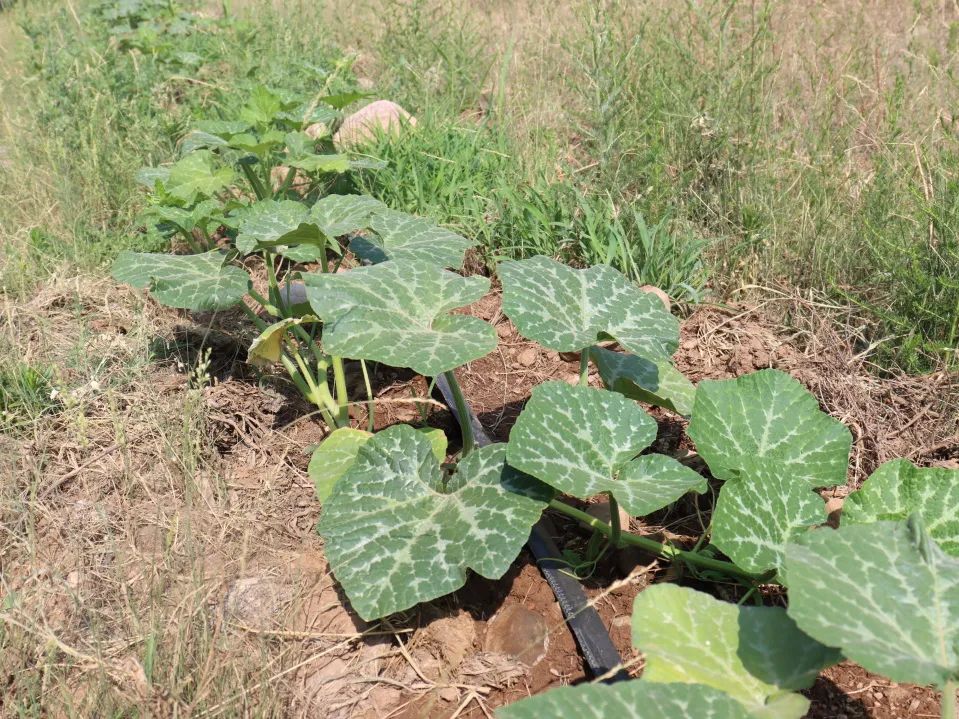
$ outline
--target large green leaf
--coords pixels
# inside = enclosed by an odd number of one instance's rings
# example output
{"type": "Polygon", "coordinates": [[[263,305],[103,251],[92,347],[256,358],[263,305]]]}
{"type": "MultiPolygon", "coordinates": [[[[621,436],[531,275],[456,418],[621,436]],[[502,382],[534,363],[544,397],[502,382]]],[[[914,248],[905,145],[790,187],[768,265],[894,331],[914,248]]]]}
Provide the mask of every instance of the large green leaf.
{"type": "MultiPolygon", "coordinates": [[[[339,479],[348,471],[355,461],[361,447],[375,435],[369,432],[348,427],[341,427],[332,432],[313,452],[308,468],[308,473],[313,481],[318,499],[322,502],[326,501],[339,479]]],[[[445,460],[448,443],[447,437],[441,429],[429,427],[415,429],[429,440],[434,456],[440,464],[445,460]]]]}
{"type": "Polygon", "coordinates": [[[695,386],[666,359],[651,360],[641,356],[609,350],[595,345],[589,349],[590,359],[595,363],[604,385],[609,389],[634,399],[666,408],[683,415],[689,415],[692,410],[695,394],[695,386]]]}
{"type": "Polygon", "coordinates": [[[959,471],[942,468],[918,468],[904,458],[886,462],[870,476],[859,490],[848,496],[842,510],[842,524],[866,523],[884,520],[902,520],[917,512],[929,534],[949,555],[959,556],[959,471]]]}
{"type": "Polygon", "coordinates": [[[497,271],[503,286],[503,310],[524,336],[550,349],[558,351],[574,351],[586,348],[606,336],[614,338],[625,349],[650,358],[668,358],[673,354],[679,342],[679,323],[664,307],[659,299],[631,284],[621,273],[605,264],[578,270],[542,256],[524,260],[500,262],[497,271]]]}
{"type": "Polygon", "coordinates": [[[338,237],[370,227],[374,216],[386,210],[386,206],[381,202],[369,196],[363,195],[337,195],[333,194],[320,199],[312,208],[310,213],[312,218],[326,235],[332,238],[338,237]]]}
{"type": "Polygon", "coordinates": [[[547,382],[536,387],[510,434],[508,456],[510,464],[550,485],[561,492],[583,498],[609,491],[630,515],[638,516],[646,515],[671,503],[689,491],[705,492],[707,482],[702,476],[671,458],[657,454],[635,456],[656,438],[657,423],[632,401],[612,392],[558,382],[547,382]]]}
{"type": "Polygon", "coordinates": [[[446,480],[428,439],[408,426],[397,425],[375,435],[361,447],[354,465],[335,486],[325,505],[319,527],[331,567],[358,614],[368,621],[453,592],[465,583],[468,569],[494,580],[506,573],[552,494],[546,487],[505,464],[505,446],[493,445],[473,451],[460,463],[455,474],[446,480]]]}
{"type": "Polygon", "coordinates": [[[778,459],[758,458],[744,458],[740,476],[730,480],[722,487],[712,518],[712,530],[711,541],[741,568],[759,574],[772,570],[781,572],[785,545],[794,537],[826,521],[825,502],[806,483],[793,481],[791,474],[778,459]]]}
{"type": "Polygon", "coordinates": [[[431,263],[442,267],[457,268],[462,266],[466,250],[477,243],[435,224],[429,220],[393,210],[385,210],[374,216],[370,227],[377,234],[354,237],[350,244],[350,250],[362,259],[374,263],[390,260],[405,260],[431,263]]]}
{"type": "Polygon", "coordinates": [[[705,593],[671,584],[657,584],[641,592],[635,600],[633,615],[633,644],[645,654],[646,663],[642,681],[699,684],[720,689],[739,702],[756,718],[797,719],[805,714],[810,702],[794,691],[811,686],[820,671],[841,658],[838,652],[805,635],[780,607],[739,606],[719,600],[705,593]]]}
{"type": "Polygon", "coordinates": [[[188,204],[193,204],[199,198],[209,197],[231,184],[235,175],[230,167],[214,168],[213,155],[208,151],[197,151],[183,157],[172,166],[165,184],[166,190],[173,196],[182,200],[188,204]]]}
{"type": "Polygon", "coordinates": [[[388,262],[336,274],[308,274],[303,276],[312,308],[325,323],[322,340],[324,350],[333,355],[381,362],[397,367],[409,367],[423,375],[434,376],[488,354],[496,346],[496,334],[491,326],[477,318],[448,311],[480,299],[489,288],[489,280],[482,277],[463,277],[435,266],[404,262],[388,262]]]}
{"type": "Polygon", "coordinates": [[[211,310],[228,308],[239,303],[251,287],[249,275],[241,268],[225,263],[225,256],[219,250],[193,255],[177,255],[125,252],[119,255],[112,268],[112,274],[115,279],[141,289],[148,289],[159,303],[172,307],[196,310],[211,310]]]}
{"type": "Polygon", "coordinates": [[[635,680],[611,684],[590,684],[560,687],[520,701],[497,710],[496,715],[500,719],[557,719],[563,717],[574,717],[578,719],[752,719],[752,715],[739,703],[721,691],[708,686],[689,684],[667,684],[635,680]]]}
{"type": "Polygon", "coordinates": [[[800,383],[783,372],[768,369],[730,380],[717,381],[705,380],[698,385],[688,433],[714,476],[720,479],[731,479],[741,471],[745,457],[759,457],[779,460],[785,473],[814,487],[832,486],[845,483],[851,439],[850,432],[843,424],[820,411],[818,402],[800,383]]]}
{"type": "Polygon", "coordinates": [[[945,554],[926,534],[917,515],[904,522],[881,521],[869,524],[842,526],[839,530],[821,529],[810,533],[786,547],[786,571],[790,581],[789,614],[803,630],[819,640],[841,648],[845,655],[865,668],[899,682],[942,685],[948,680],[959,679],[959,560],[945,554]]]}

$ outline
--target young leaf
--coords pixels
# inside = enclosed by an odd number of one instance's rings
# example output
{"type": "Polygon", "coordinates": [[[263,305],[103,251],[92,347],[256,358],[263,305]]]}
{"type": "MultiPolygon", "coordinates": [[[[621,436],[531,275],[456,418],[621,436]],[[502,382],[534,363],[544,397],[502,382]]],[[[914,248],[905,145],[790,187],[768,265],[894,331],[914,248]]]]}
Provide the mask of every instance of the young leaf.
{"type": "Polygon", "coordinates": [[[239,224],[239,230],[235,244],[238,250],[246,254],[256,251],[273,248],[285,249],[290,246],[304,244],[309,245],[314,259],[326,248],[326,240],[315,223],[311,221],[309,208],[298,202],[287,200],[263,200],[254,204],[244,212],[239,224]]]}
{"type": "Polygon", "coordinates": [[[689,491],[705,492],[707,482],[702,476],[671,458],[657,454],[635,456],[656,438],[657,423],[632,401],[609,391],[570,385],[564,382],[546,382],[536,387],[511,432],[508,447],[508,458],[511,465],[543,481],[561,492],[584,498],[609,491],[630,515],[638,516],[646,515],[671,503],[689,491]]]}
{"type": "Polygon", "coordinates": [[[225,147],[229,146],[229,142],[221,136],[198,130],[194,130],[184,136],[180,142],[179,149],[180,156],[184,156],[190,154],[198,150],[225,147]]]}
{"type": "Polygon", "coordinates": [[[821,412],[817,401],[800,383],[782,371],[766,369],[731,380],[716,381],[704,380],[698,386],[688,433],[716,478],[731,479],[741,471],[745,456],[778,459],[785,473],[814,487],[832,486],[845,483],[851,439],[850,431],[840,422],[821,412]]]}
{"type": "Polygon", "coordinates": [[[664,407],[682,415],[689,415],[692,410],[696,387],[666,359],[651,360],[644,357],[605,349],[594,345],[589,350],[590,359],[595,363],[604,385],[609,389],[633,399],[664,407]]]}
{"type": "Polygon", "coordinates": [[[679,324],[657,298],[640,290],[613,268],[603,265],[577,270],[543,256],[539,256],[524,260],[500,262],[497,269],[503,286],[503,311],[515,324],[523,336],[555,351],[577,351],[594,344],[605,335],[612,337],[625,349],[650,358],[668,359],[676,349],[679,339],[679,324]]]}
{"type": "Polygon", "coordinates": [[[716,599],[705,593],[671,584],[656,584],[641,592],[635,600],[632,621],[634,645],[645,655],[646,664],[642,680],[651,682],[701,684],[721,690],[740,703],[754,716],[781,719],[800,719],[808,709],[809,701],[794,691],[811,686],[819,672],[842,658],[839,653],[805,635],[780,607],[739,606],[716,599]]]}
{"type": "Polygon", "coordinates": [[[225,263],[225,255],[215,250],[207,253],[192,255],[176,255],[124,252],[119,255],[112,268],[112,275],[116,280],[141,289],[148,289],[156,301],[166,306],[195,310],[207,310],[224,309],[238,304],[249,290],[251,284],[249,275],[241,268],[225,263]]]}
{"type": "Polygon", "coordinates": [[[861,488],[847,497],[842,510],[842,525],[868,523],[883,520],[903,520],[913,513],[919,514],[928,533],[945,552],[953,556],[959,556],[959,471],[942,468],[918,468],[904,458],[884,463],[865,481],[861,488]]]}
{"type": "Polygon", "coordinates": [[[917,515],[904,522],[881,521],[869,524],[842,526],[840,530],[822,529],[810,533],[786,547],[786,569],[790,584],[789,614],[803,631],[820,640],[841,648],[846,656],[869,670],[899,682],[942,685],[959,677],[959,560],[945,554],[926,534],[917,515]]]}
{"type": "Polygon", "coordinates": [[[792,539],[810,528],[826,521],[825,503],[807,484],[793,481],[790,471],[783,468],[778,459],[758,458],[743,458],[741,475],[730,480],[722,487],[712,518],[711,542],[743,569],[758,574],[772,570],[782,572],[784,547],[792,539]]]}
{"type": "Polygon", "coordinates": [[[197,151],[178,160],[170,169],[169,177],[165,183],[166,190],[175,197],[189,204],[195,203],[198,198],[211,196],[231,183],[234,177],[233,171],[229,167],[213,168],[213,155],[208,151],[197,151]]]}
{"type": "Polygon", "coordinates": [[[288,165],[310,173],[332,173],[337,174],[346,172],[352,168],[352,161],[348,155],[340,154],[326,154],[322,155],[310,154],[288,160],[288,165]]]}
{"type": "Polygon", "coordinates": [[[342,274],[307,274],[303,276],[312,308],[325,323],[322,340],[324,350],[331,354],[356,359],[374,360],[396,367],[409,367],[423,375],[434,376],[488,354],[496,346],[496,334],[492,327],[478,318],[460,314],[448,314],[451,309],[479,300],[489,288],[489,280],[482,277],[463,277],[434,266],[400,262],[388,262],[368,267],[361,267],[342,274]]]}
{"type": "Polygon", "coordinates": [[[350,250],[360,258],[374,264],[390,260],[404,260],[431,263],[441,267],[458,268],[462,266],[466,250],[475,245],[474,241],[469,240],[426,219],[391,210],[383,210],[373,217],[370,227],[376,234],[372,236],[356,236],[350,242],[350,250]]]}
{"type": "MultiPolygon", "coordinates": [[[[350,468],[354,463],[361,447],[373,437],[373,433],[346,427],[335,429],[314,451],[308,466],[308,472],[314,484],[318,499],[322,502],[326,501],[338,481],[350,468]]],[[[448,443],[445,433],[440,429],[429,427],[415,429],[429,441],[434,456],[439,464],[445,460],[448,443]]]]}
{"type": "Polygon", "coordinates": [[[189,209],[163,205],[159,205],[147,208],[144,214],[162,222],[167,222],[188,233],[195,228],[203,226],[216,216],[222,214],[220,203],[215,200],[205,200],[189,209]]]}
{"type": "Polygon", "coordinates": [[[397,425],[375,435],[360,448],[355,464],[337,484],[325,504],[319,526],[331,567],[358,614],[369,621],[453,592],[465,583],[468,568],[489,579],[499,578],[511,565],[552,494],[545,486],[505,465],[505,446],[493,445],[473,451],[460,463],[454,476],[446,481],[427,438],[406,425],[397,425]]]}
{"type": "Polygon", "coordinates": [[[756,719],[742,705],[723,692],[704,685],[674,683],[670,684],[635,680],[611,684],[588,684],[560,687],[520,701],[497,710],[496,715],[499,719],[537,719],[567,717],[582,719],[756,719]]]}
{"type": "Polygon", "coordinates": [[[259,366],[267,366],[280,360],[282,349],[282,343],[287,331],[293,326],[298,324],[319,321],[316,317],[309,315],[297,318],[285,318],[267,327],[249,346],[247,362],[259,366]]]}

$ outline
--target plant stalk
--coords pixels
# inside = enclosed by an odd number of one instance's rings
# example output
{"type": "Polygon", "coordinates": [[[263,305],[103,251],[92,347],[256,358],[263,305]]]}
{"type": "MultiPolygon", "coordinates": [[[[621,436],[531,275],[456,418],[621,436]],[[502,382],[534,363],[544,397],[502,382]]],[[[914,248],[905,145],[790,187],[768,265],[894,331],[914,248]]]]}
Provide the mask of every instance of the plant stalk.
{"type": "Polygon", "coordinates": [[[342,357],[336,356],[331,357],[334,376],[335,397],[339,408],[337,418],[338,426],[349,426],[349,402],[347,390],[344,364],[342,357]]]}
{"type": "MultiPolygon", "coordinates": [[[[620,545],[627,544],[639,547],[659,556],[669,559],[678,559],[704,569],[710,569],[734,577],[746,579],[754,582],[762,581],[763,577],[752,574],[729,562],[714,559],[692,552],[675,548],[638,535],[626,532],[620,535],[620,545]]],[[[552,500],[548,506],[585,524],[608,537],[612,535],[613,529],[610,525],[584,512],[557,500],[552,500]]]]}
{"type": "Polygon", "coordinates": [[[610,525],[611,531],[609,535],[609,540],[614,547],[620,546],[622,535],[622,530],[619,513],[619,507],[618,503],[611,492],[607,492],[610,512],[610,525]]]}
{"type": "Polygon", "coordinates": [[[955,680],[946,682],[943,688],[941,702],[941,719],[957,719],[957,704],[956,699],[957,683],[955,680]]]}
{"type": "Polygon", "coordinates": [[[453,394],[458,417],[462,440],[462,457],[466,456],[474,449],[475,441],[472,426],[470,422],[470,416],[469,409],[453,370],[444,373],[453,394]]]}
{"type": "Polygon", "coordinates": [[[375,421],[374,408],[374,401],[370,378],[365,361],[361,359],[360,363],[365,389],[367,395],[368,429],[370,433],[374,432],[375,421]]]}
{"type": "MultiPolygon", "coordinates": [[[[584,348],[580,354],[579,383],[580,386],[588,386],[589,359],[588,348],[584,348]]],[[[611,495],[610,498],[612,500],[611,495]]]]}
{"type": "Polygon", "coordinates": [[[240,165],[244,174],[249,182],[258,200],[263,200],[267,198],[267,193],[261,181],[256,175],[248,164],[241,162],[240,165]]]}

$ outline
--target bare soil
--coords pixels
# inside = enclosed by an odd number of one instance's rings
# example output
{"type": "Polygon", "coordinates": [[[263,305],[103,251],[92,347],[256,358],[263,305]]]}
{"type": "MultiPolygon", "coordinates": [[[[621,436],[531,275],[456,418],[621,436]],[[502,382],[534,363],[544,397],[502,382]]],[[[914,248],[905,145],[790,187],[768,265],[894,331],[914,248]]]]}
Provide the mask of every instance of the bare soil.
{"type": "MultiPolygon", "coordinates": [[[[6,630],[19,650],[0,656],[0,679],[9,698],[37,691],[29,678],[35,666],[45,667],[41,706],[58,715],[116,706],[152,706],[156,716],[187,715],[195,705],[225,716],[268,705],[280,716],[373,717],[484,717],[506,702],[586,678],[582,661],[551,591],[525,552],[506,576],[494,582],[472,577],[461,591],[371,626],[353,615],[331,576],[314,528],[320,512],[306,470],[310,451],[326,432],[283,379],[258,376],[243,364],[243,348],[225,333],[239,317],[192,317],[132,301],[130,294],[110,286],[58,286],[23,308],[15,321],[24,343],[51,357],[84,340],[117,375],[111,389],[91,389],[75,407],[43,421],[30,437],[0,436],[0,463],[17,477],[3,496],[4,537],[0,543],[0,601],[17,601],[6,630]],[[118,375],[147,345],[164,349],[162,361],[146,364],[131,375],[118,375]],[[148,671],[143,645],[149,636],[168,665],[148,671]],[[212,348],[204,383],[191,376],[202,346],[212,348]],[[64,337],[80,307],[88,336],[64,337]]],[[[863,358],[835,329],[835,319],[800,298],[784,296],[763,306],[700,307],[685,320],[677,365],[694,380],[735,376],[771,365],[792,373],[818,396],[824,409],[854,429],[854,458],[847,491],[887,458],[904,455],[924,464],[946,463],[959,457],[952,377],[882,377],[867,371],[863,358]]],[[[504,441],[532,388],[547,379],[576,380],[578,359],[539,348],[520,337],[500,311],[495,292],[467,310],[496,325],[499,348],[458,372],[466,395],[492,437],[504,441]]],[[[938,698],[932,690],[887,682],[847,662],[825,671],[808,694],[813,703],[810,718],[937,716],[938,698]]],[[[643,667],[630,645],[629,619],[633,597],[652,581],[690,581],[641,553],[624,551],[606,558],[584,584],[632,674],[643,667]]],[[[375,426],[424,421],[457,435],[449,413],[428,397],[424,379],[386,367],[372,373],[377,403],[375,426]]],[[[633,522],[632,530],[681,542],[697,534],[696,506],[681,504],[670,513],[633,522]]],[[[663,410],[651,411],[661,426],[656,451],[690,450],[683,419],[663,410]]],[[[561,546],[581,550],[588,538],[575,524],[557,516],[561,546]]],[[[363,399],[362,376],[353,368],[351,396],[363,399]]],[[[367,423],[362,402],[353,409],[357,427],[367,423]]]]}

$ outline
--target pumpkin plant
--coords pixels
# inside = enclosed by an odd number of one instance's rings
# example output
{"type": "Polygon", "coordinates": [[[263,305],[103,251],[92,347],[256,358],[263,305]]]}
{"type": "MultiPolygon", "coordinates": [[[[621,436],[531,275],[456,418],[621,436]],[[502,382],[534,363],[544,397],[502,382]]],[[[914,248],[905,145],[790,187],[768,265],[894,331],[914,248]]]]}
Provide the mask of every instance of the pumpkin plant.
{"type": "MultiPolygon", "coordinates": [[[[324,484],[325,501],[319,526],[333,571],[356,610],[365,619],[379,618],[453,591],[465,583],[468,568],[489,579],[504,574],[540,513],[549,508],[584,522],[615,547],[633,545],[681,563],[702,578],[733,580],[748,588],[739,606],[681,585],[656,585],[639,594],[634,607],[634,644],[647,658],[643,678],[625,683],[560,689],[501,710],[503,718],[581,713],[585,715],[663,716],[682,706],[681,716],[800,718],[810,704],[798,691],[809,687],[822,669],[846,657],[895,680],[938,685],[944,690],[944,716],[948,716],[959,670],[957,619],[959,592],[955,537],[959,471],[917,469],[903,461],[883,467],[850,498],[850,517],[839,531],[826,526],[825,502],[814,490],[845,483],[851,436],[844,426],[821,411],[815,398],[785,373],[769,369],[732,380],[704,381],[691,393],[666,362],[678,339],[676,326],[663,309],[603,269],[574,270],[537,258],[500,265],[504,309],[522,333],[563,351],[580,348],[585,377],[592,357],[608,389],[550,381],[534,389],[507,442],[467,453],[457,466],[441,465],[426,438],[402,425],[362,439],[340,453],[335,476],[324,484]],[[607,524],[570,504],[602,493],[632,516],[647,516],[707,487],[707,479],[671,456],[643,453],[655,436],[655,424],[633,398],[687,411],[690,435],[719,487],[705,534],[693,550],[664,545],[618,526],[616,510],[607,524]],[[779,584],[788,595],[788,607],[767,605],[762,587],[779,584]],[[628,307],[628,319],[608,313],[607,306],[628,307]],[[628,354],[595,345],[611,338],[628,354]]],[[[426,373],[442,371],[447,364],[419,364],[445,355],[427,341],[424,359],[399,347],[396,331],[411,297],[393,286],[394,277],[407,272],[402,263],[387,263],[367,270],[382,274],[384,293],[371,292],[357,274],[319,278],[313,309],[338,325],[336,343],[354,340],[359,354],[390,363],[406,361],[426,373]]],[[[332,451],[342,440],[334,435],[318,452],[332,451]]]]}

